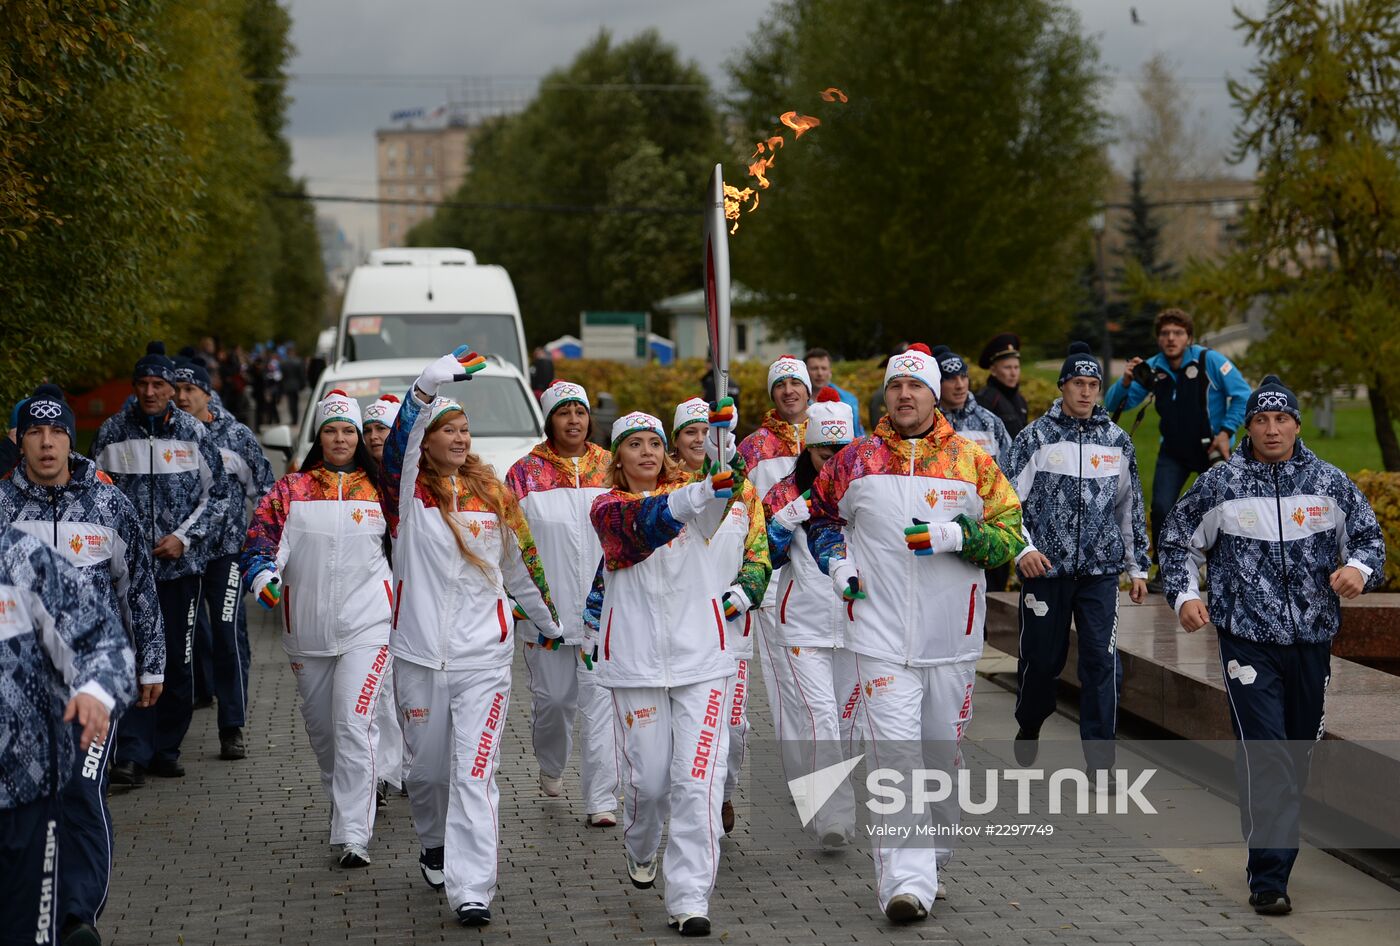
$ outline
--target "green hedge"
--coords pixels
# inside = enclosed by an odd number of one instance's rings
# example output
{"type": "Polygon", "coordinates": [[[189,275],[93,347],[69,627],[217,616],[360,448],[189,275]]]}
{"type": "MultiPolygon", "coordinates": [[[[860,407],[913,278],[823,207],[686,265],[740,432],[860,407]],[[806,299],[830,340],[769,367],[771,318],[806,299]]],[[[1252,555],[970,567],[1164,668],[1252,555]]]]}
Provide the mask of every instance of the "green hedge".
{"type": "Polygon", "coordinates": [[[1385,571],[1386,580],[1381,590],[1390,591],[1400,591],[1400,473],[1378,472],[1364,470],[1352,475],[1354,481],[1372,505],[1385,536],[1387,556],[1385,571]]]}

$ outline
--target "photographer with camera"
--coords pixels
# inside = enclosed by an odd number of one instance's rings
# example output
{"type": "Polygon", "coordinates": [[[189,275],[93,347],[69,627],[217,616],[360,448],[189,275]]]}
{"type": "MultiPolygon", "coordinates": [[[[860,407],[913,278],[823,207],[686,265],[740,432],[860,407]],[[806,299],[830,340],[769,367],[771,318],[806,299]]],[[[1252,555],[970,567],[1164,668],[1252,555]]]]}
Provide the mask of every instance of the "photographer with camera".
{"type": "MultiPolygon", "coordinates": [[[[1103,406],[1117,418],[1121,412],[1154,397],[1160,420],[1161,443],[1153,478],[1150,525],[1153,562],[1157,562],[1159,530],[1190,477],[1230,458],[1232,437],[1242,424],[1250,387],[1237,368],[1222,354],[1193,343],[1194,325],[1192,317],[1182,309],[1170,308],[1157,314],[1154,325],[1160,352],[1145,360],[1136,357],[1129,360],[1121,381],[1108,387],[1103,406]]],[[[1148,585],[1152,593],[1161,593],[1160,575],[1148,585]]]]}

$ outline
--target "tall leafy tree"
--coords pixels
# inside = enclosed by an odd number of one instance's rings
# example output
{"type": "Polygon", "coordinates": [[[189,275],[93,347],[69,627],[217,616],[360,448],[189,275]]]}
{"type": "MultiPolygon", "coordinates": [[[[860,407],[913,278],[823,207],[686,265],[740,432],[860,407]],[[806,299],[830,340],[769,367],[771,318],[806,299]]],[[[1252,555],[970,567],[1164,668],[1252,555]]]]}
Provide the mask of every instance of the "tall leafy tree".
{"type": "MultiPolygon", "coordinates": [[[[1115,279],[1126,295],[1130,295],[1131,286],[1145,279],[1158,281],[1170,278],[1175,267],[1162,257],[1162,226],[1153,210],[1145,188],[1145,176],[1141,164],[1135,164],[1130,182],[1127,218],[1119,223],[1119,230],[1124,239],[1119,252],[1121,260],[1114,273],[1115,279]]],[[[1154,318],[1161,307],[1154,299],[1119,304],[1119,317],[1114,319],[1120,328],[1115,334],[1114,350],[1118,356],[1148,355],[1154,351],[1155,339],[1152,330],[1154,318]]]]}
{"type": "Polygon", "coordinates": [[[879,352],[898,339],[925,338],[971,351],[996,330],[1034,328],[1037,334],[1067,326],[1073,309],[1079,242],[1105,184],[1104,148],[1109,122],[1100,104],[1104,78],[1096,50],[1063,0],[980,0],[976,3],[897,4],[871,0],[784,0],[763,22],[745,50],[729,63],[741,133],[734,147],[747,158],[754,142],[781,129],[775,118],[791,108],[820,117],[823,126],[783,146],[758,210],[744,218],[733,244],[735,278],[765,295],[764,311],[783,328],[852,355],[879,352]],[[825,104],[817,93],[833,85],[849,93],[849,105],[825,104]]]}
{"type": "Polygon", "coordinates": [[[577,331],[579,312],[588,309],[644,310],[664,295],[700,286],[699,216],[708,170],[722,154],[719,120],[704,73],[651,30],[619,43],[603,30],[568,65],[545,76],[539,94],[522,113],[486,124],[473,137],[471,169],[456,198],[463,203],[551,205],[557,208],[608,207],[610,213],[543,212],[485,208],[444,208],[409,235],[412,243],[458,245],[472,249],[484,261],[505,265],[515,283],[532,343],[577,331]],[[636,208],[672,208],[679,213],[637,213],[636,208]]]}
{"type": "Polygon", "coordinates": [[[1274,0],[1258,17],[1236,10],[1239,27],[1259,56],[1248,80],[1230,83],[1239,118],[1232,159],[1258,161],[1258,198],[1246,210],[1239,231],[1239,251],[1222,264],[1189,266],[1180,292],[1213,317],[1261,303],[1269,335],[1250,349],[1248,364],[1259,371],[1275,371],[1296,389],[1322,393],[1347,382],[1367,385],[1376,436],[1386,470],[1400,470],[1400,446],[1395,425],[1400,399],[1400,332],[1400,271],[1396,254],[1400,241],[1400,9],[1392,0],[1274,0]]]}

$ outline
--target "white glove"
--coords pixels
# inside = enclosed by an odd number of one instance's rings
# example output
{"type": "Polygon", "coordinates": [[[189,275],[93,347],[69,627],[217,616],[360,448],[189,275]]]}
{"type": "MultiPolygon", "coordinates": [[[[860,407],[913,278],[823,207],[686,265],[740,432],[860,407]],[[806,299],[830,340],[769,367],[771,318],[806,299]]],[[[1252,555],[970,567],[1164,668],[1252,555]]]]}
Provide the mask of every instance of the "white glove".
{"type": "Polygon", "coordinates": [[[952,552],[960,551],[962,547],[963,533],[960,525],[954,522],[929,523],[929,531],[932,549],[935,553],[952,552]]]}
{"type": "Polygon", "coordinates": [[[432,362],[424,370],[415,383],[415,387],[423,393],[429,395],[429,400],[435,397],[441,385],[456,381],[466,380],[484,365],[484,361],[477,355],[464,345],[432,362]]]}
{"type": "Polygon", "coordinates": [[[728,502],[726,498],[717,496],[714,487],[712,478],[706,477],[673,491],[668,497],[668,506],[672,515],[682,523],[690,523],[705,513],[712,504],[728,502]]]}
{"type": "Polygon", "coordinates": [[[255,597],[260,596],[264,588],[271,582],[279,579],[279,575],[278,571],[274,566],[261,571],[252,577],[250,585],[250,590],[255,597]]]}
{"type": "Polygon", "coordinates": [[[714,464],[728,466],[728,462],[720,464],[719,455],[719,437],[724,436],[727,446],[728,460],[731,462],[737,450],[737,442],[732,429],[711,426],[708,430],[703,444],[705,456],[714,464]]]}
{"type": "Polygon", "coordinates": [[[733,621],[741,617],[752,608],[752,604],[746,593],[738,584],[734,584],[722,595],[722,606],[726,620],[733,621]]]}
{"type": "Polygon", "coordinates": [[[774,520],[786,531],[793,532],[802,524],[811,519],[811,509],[808,493],[804,493],[774,513],[774,520]]]}

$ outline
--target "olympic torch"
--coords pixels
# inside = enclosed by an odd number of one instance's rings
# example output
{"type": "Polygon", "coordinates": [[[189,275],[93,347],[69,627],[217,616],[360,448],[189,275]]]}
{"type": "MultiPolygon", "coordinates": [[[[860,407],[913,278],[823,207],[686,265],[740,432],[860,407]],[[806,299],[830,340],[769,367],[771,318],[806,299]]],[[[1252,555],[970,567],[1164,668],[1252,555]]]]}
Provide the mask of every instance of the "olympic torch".
{"type": "MultiPolygon", "coordinates": [[[[726,399],[729,389],[730,307],[730,270],[727,238],[728,230],[724,203],[725,199],[722,164],[715,164],[706,196],[704,234],[705,238],[704,262],[706,315],[716,402],[726,399]]],[[[717,441],[721,469],[727,467],[733,454],[732,429],[720,428],[717,441]]]]}

